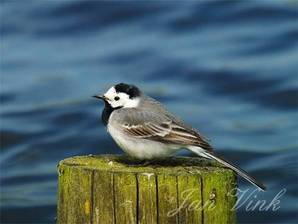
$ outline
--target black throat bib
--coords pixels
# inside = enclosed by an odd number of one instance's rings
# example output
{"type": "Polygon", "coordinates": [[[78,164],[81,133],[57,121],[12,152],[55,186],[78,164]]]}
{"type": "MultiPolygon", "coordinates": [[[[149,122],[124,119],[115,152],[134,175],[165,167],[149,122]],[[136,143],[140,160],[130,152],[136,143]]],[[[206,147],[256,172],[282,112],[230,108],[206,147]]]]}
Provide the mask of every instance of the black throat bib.
{"type": "Polygon", "coordinates": [[[107,126],[109,119],[110,116],[113,111],[119,109],[123,107],[117,107],[115,108],[111,107],[111,106],[108,102],[104,101],[105,105],[105,107],[102,113],[102,116],[101,116],[103,124],[106,126],[107,126]]]}

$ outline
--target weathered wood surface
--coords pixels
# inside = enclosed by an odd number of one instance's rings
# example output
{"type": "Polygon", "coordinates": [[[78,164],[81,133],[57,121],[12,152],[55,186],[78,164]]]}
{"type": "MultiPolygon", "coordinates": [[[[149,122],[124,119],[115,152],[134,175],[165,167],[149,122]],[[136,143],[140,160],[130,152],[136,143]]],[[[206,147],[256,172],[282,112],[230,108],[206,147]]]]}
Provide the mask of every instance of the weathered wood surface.
{"type": "Polygon", "coordinates": [[[57,220],[59,224],[112,223],[138,223],[142,224],[167,223],[205,223],[228,224],[236,222],[235,211],[231,210],[236,201],[236,197],[231,194],[236,185],[236,176],[231,170],[221,167],[216,163],[199,158],[177,157],[152,162],[150,165],[140,164],[125,156],[101,155],[103,156],[79,156],[66,159],[60,162],[58,167],[59,173],[58,210],[57,220]]]}

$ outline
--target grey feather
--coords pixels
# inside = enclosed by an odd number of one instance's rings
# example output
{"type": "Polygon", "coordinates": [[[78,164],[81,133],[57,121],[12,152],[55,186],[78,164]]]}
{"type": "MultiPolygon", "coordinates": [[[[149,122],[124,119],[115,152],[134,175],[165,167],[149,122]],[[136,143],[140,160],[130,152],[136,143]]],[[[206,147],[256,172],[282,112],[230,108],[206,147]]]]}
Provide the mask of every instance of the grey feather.
{"type": "Polygon", "coordinates": [[[111,122],[124,132],[134,137],[147,139],[164,143],[171,144],[175,144],[183,146],[194,145],[199,146],[208,151],[212,151],[212,148],[205,138],[194,129],[190,126],[186,124],[180,119],[176,116],[171,113],[161,104],[157,101],[147,96],[143,96],[141,102],[137,108],[122,108],[113,112],[111,122]]]}

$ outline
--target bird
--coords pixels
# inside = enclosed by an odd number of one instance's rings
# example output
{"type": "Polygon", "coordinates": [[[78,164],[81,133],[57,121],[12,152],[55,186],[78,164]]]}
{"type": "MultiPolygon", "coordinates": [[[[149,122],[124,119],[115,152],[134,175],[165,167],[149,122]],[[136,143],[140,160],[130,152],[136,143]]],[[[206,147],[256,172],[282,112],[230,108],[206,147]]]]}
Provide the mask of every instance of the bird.
{"type": "Polygon", "coordinates": [[[191,126],[187,124],[180,118],[169,111],[163,104],[147,95],[136,86],[132,84],[120,83],[109,88],[106,93],[92,96],[105,102],[101,117],[103,123],[107,128],[108,132],[120,148],[131,157],[142,160],[147,160],[163,158],[171,156],[182,149],[186,149],[196,154],[201,157],[217,161],[224,166],[231,169],[239,175],[263,191],[267,188],[260,182],[243,170],[215,153],[213,148],[209,143],[207,139],[195,129],[191,126]]]}

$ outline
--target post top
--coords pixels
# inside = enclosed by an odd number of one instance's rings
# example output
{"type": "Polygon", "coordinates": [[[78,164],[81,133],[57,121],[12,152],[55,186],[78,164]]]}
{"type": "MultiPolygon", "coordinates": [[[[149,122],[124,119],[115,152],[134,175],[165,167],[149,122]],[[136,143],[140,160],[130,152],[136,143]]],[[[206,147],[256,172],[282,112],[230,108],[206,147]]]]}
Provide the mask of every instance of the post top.
{"type": "Polygon", "coordinates": [[[64,166],[77,167],[81,169],[97,170],[118,172],[147,173],[155,173],[178,174],[191,174],[205,172],[217,172],[232,172],[232,170],[226,168],[217,163],[217,162],[198,157],[172,157],[161,159],[156,160],[151,160],[148,164],[143,161],[140,161],[124,155],[115,155],[103,154],[105,155],[100,155],[78,156],[67,158],[59,162],[59,166],[64,166]]]}

